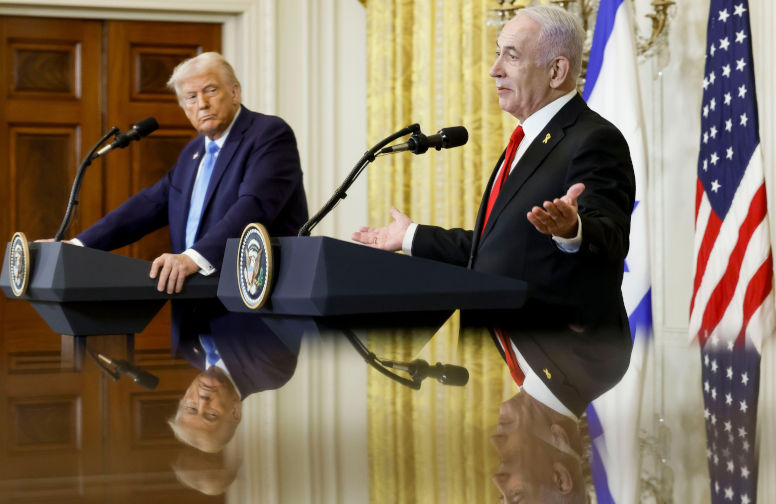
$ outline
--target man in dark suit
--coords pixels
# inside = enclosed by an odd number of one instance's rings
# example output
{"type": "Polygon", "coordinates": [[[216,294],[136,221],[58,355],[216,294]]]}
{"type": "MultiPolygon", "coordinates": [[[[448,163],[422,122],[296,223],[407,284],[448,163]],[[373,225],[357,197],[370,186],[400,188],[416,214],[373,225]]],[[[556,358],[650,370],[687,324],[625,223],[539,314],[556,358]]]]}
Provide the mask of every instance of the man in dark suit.
{"type": "Polygon", "coordinates": [[[620,289],[635,193],[635,183],[628,148],[623,136],[613,125],[588,108],[576,91],[576,81],[580,72],[584,32],[576,19],[561,8],[542,6],[522,9],[502,30],[497,43],[497,57],[489,73],[495,80],[500,107],[517,118],[519,123],[488,184],[473,231],[416,225],[394,207],[391,211],[394,221],[384,228],[361,228],[352,239],[383,250],[398,250],[483,271],[522,279],[541,290],[552,293],[553,304],[531,303],[508,320],[500,320],[493,336],[517,383],[560,412],[580,415],[589,402],[619,381],[628,366],[631,340],[620,289]]]}
{"type": "Polygon", "coordinates": [[[252,394],[281,387],[294,375],[302,337],[305,332],[315,329],[310,320],[260,317],[247,313],[221,315],[210,321],[210,328],[214,336],[202,335],[198,338],[186,338],[180,342],[179,351],[186,360],[202,371],[192,382],[179,402],[176,414],[168,423],[178,439],[202,451],[213,453],[221,451],[232,437],[242,417],[242,401],[252,394]]]}
{"type": "MultiPolygon", "coordinates": [[[[158,278],[157,289],[169,293],[180,292],[187,277],[196,273],[209,275],[221,268],[226,238],[238,237],[247,223],[260,221],[273,236],[294,235],[308,217],[305,193],[296,142],[292,130],[281,118],[253,112],[241,105],[241,87],[230,64],[218,53],[208,52],[185,61],[176,67],[168,83],[192,125],[201,134],[183,149],[177,162],[161,180],[136,194],[81,234],[73,241],[92,248],[110,250],[124,246],[163,226],[169,226],[172,251],[161,255],[153,261],[149,277],[158,278]]],[[[193,338],[200,334],[210,333],[209,322],[226,311],[216,299],[208,302],[173,302],[171,340],[174,353],[181,338],[193,338]]]]}

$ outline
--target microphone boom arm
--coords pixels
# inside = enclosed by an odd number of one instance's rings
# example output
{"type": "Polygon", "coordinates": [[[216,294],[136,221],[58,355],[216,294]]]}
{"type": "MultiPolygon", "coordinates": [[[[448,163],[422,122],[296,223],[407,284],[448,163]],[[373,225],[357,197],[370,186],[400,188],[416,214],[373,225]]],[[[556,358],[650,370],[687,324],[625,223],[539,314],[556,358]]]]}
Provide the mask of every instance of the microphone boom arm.
{"type": "Polygon", "coordinates": [[[69,228],[72,222],[72,216],[74,211],[78,204],[78,198],[83,177],[87,168],[95,158],[94,154],[100,146],[106,142],[110,137],[119,133],[119,128],[114,126],[94,145],[83,160],[77,172],[71,191],[65,215],[60,227],[55,236],[54,241],[60,242],[69,228]]]}
{"type": "Polygon", "coordinates": [[[367,151],[356,164],[344,181],[337,189],[332,196],[320,210],[302,226],[297,236],[309,236],[312,229],[342,200],[347,196],[347,191],[355,181],[368,164],[374,160],[378,152],[384,147],[395,140],[403,136],[420,132],[420,126],[416,123],[406,127],[387,137],[367,151]]]}

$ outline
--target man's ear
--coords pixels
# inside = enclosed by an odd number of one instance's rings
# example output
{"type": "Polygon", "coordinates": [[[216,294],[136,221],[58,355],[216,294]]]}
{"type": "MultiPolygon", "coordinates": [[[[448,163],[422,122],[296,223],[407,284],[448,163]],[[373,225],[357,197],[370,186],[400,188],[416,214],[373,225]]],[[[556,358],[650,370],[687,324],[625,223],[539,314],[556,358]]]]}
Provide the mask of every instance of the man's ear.
{"type": "Polygon", "coordinates": [[[240,104],[241,102],[241,87],[239,83],[235,82],[232,87],[232,91],[234,103],[240,104]]]}
{"type": "Polygon", "coordinates": [[[550,88],[556,89],[560,87],[565,83],[570,71],[570,63],[568,59],[562,56],[557,56],[552,62],[550,66],[550,88]]]}
{"type": "Polygon", "coordinates": [[[234,420],[238,422],[241,421],[241,416],[242,402],[238,399],[235,403],[232,410],[232,415],[234,419],[234,420]]]}
{"type": "Polygon", "coordinates": [[[553,482],[554,486],[559,493],[563,495],[569,494],[573,489],[573,480],[570,473],[566,467],[566,466],[559,462],[553,462],[553,482]]]}

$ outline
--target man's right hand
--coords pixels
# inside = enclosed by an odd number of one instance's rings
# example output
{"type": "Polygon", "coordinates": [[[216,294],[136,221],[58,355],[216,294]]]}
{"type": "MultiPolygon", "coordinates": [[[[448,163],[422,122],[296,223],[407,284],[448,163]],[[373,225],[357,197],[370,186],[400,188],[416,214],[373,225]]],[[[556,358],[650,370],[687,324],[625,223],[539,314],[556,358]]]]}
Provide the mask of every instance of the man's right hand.
{"type": "Polygon", "coordinates": [[[371,247],[389,251],[394,251],[401,250],[404,237],[411,222],[410,218],[394,207],[391,207],[390,212],[394,220],[389,225],[377,228],[363,227],[358,231],[353,233],[352,238],[355,241],[371,247]]]}

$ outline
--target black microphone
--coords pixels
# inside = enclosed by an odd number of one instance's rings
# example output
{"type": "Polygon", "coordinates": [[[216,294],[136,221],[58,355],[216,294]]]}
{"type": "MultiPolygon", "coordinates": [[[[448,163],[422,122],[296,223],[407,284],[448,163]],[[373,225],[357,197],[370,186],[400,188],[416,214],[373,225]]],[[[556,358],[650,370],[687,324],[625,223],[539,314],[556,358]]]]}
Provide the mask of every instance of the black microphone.
{"type": "Polygon", "coordinates": [[[131,364],[125,360],[113,360],[102,354],[97,354],[98,359],[102,361],[106,364],[113,367],[116,376],[126,375],[139,385],[150,390],[154,390],[157,386],[159,382],[159,378],[157,376],[153,375],[139,367],[131,364]]]}
{"type": "Polygon", "coordinates": [[[407,142],[384,148],[379,154],[409,151],[415,154],[420,154],[424,153],[430,148],[434,148],[438,150],[456,147],[466,144],[468,140],[468,132],[464,126],[454,126],[440,129],[435,135],[427,136],[420,132],[415,133],[409,138],[407,142]]]}
{"type": "Polygon", "coordinates": [[[469,377],[468,371],[465,367],[448,364],[443,364],[438,362],[433,367],[424,360],[417,359],[409,363],[387,361],[382,361],[385,366],[401,370],[408,372],[413,381],[419,382],[428,377],[432,377],[442,384],[458,386],[462,386],[467,384],[469,377]]]}
{"type": "Polygon", "coordinates": [[[157,120],[153,117],[148,117],[135,124],[125,133],[118,133],[112,142],[98,150],[92,159],[95,159],[117,148],[124,148],[128,146],[131,141],[140,139],[150,134],[158,128],[157,120]]]}

